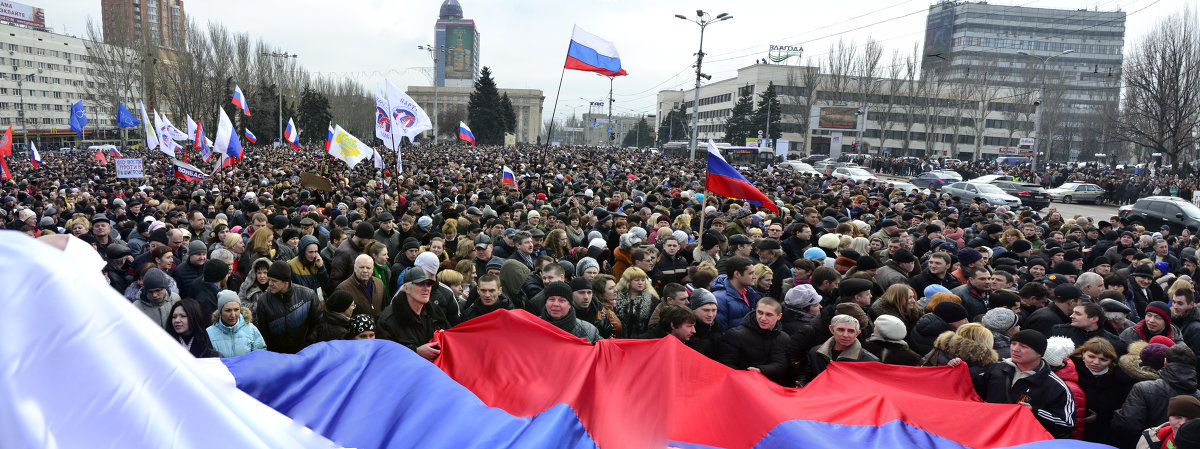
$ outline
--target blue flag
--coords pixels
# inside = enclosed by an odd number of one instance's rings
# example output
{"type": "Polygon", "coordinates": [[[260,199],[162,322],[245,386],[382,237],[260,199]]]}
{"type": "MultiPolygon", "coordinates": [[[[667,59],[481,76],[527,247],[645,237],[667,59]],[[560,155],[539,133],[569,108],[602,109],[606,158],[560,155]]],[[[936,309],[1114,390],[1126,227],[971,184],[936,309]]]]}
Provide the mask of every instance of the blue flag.
{"type": "Polygon", "coordinates": [[[122,102],[118,102],[118,108],[117,125],[121,128],[132,128],[139,127],[141,122],[131,114],[123,104],[122,102]]]}
{"type": "Polygon", "coordinates": [[[82,138],[83,128],[87,125],[88,121],[84,110],[84,106],[81,99],[81,101],[71,105],[71,114],[69,120],[70,129],[78,134],[79,137],[82,138]]]}

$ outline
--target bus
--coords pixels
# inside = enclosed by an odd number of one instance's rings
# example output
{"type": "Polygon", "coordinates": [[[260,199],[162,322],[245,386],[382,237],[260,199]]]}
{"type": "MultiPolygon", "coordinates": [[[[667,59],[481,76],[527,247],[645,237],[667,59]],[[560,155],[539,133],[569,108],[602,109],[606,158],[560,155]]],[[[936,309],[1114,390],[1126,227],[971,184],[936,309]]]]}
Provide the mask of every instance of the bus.
{"type": "MultiPolygon", "coordinates": [[[[773,149],[765,147],[732,146],[723,142],[716,142],[715,145],[721,153],[722,157],[734,167],[752,167],[762,169],[769,167],[774,162],[775,156],[773,149]]],[[[664,154],[685,159],[690,157],[689,142],[685,141],[672,141],[663,145],[661,150],[664,154]]],[[[702,157],[707,150],[707,143],[698,142],[698,157],[702,157]]]]}

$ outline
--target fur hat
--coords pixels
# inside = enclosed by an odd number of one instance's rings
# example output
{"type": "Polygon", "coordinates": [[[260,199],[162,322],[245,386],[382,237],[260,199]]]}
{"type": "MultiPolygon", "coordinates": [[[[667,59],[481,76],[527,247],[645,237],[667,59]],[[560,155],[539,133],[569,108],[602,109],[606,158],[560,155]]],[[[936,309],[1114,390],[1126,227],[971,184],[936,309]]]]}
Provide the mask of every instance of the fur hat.
{"type": "Polygon", "coordinates": [[[887,340],[894,341],[901,341],[905,338],[907,331],[903,321],[892,315],[885,314],[879,316],[875,321],[875,333],[887,340]]]}

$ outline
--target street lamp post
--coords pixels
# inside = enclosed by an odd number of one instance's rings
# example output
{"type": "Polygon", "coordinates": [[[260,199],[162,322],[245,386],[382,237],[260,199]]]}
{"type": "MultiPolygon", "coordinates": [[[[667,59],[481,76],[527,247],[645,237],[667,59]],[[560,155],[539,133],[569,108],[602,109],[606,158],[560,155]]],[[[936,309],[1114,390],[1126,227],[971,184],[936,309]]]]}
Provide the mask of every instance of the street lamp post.
{"type": "MultiPolygon", "coordinates": [[[[281,83],[282,63],[280,63],[276,76],[276,88],[278,96],[278,123],[279,128],[277,136],[281,145],[283,144],[282,109],[282,87],[281,83]]],[[[285,52],[264,52],[261,56],[267,56],[277,60],[285,60],[288,58],[297,58],[298,55],[285,52]]]]}
{"type": "Polygon", "coordinates": [[[1044,57],[1036,56],[1024,51],[1017,51],[1017,54],[1032,57],[1041,61],[1041,68],[1039,71],[1041,75],[1041,82],[1039,90],[1039,98],[1035,103],[1037,118],[1035,122],[1035,128],[1034,132],[1036,136],[1033,147],[1033,154],[1031,160],[1031,165],[1036,167],[1038,159],[1039,145],[1041,137],[1041,126],[1043,111],[1044,96],[1046,83],[1046,76],[1045,71],[1048,61],[1058,56],[1065,55],[1073,52],[1075,50],[1069,49],[1052,55],[1044,57]]]}
{"type": "Polygon", "coordinates": [[[434,46],[426,44],[427,45],[418,45],[418,49],[426,50],[432,58],[434,65],[434,80],[433,84],[434,90],[434,131],[433,136],[434,140],[434,144],[437,144],[439,131],[438,124],[439,115],[438,108],[438,88],[437,71],[439,60],[438,53],[444,53],[446,48],[444,45],[434,46]]]}
{"type": "Polygon", "coordinates": [[[701,78],[711,79],[711,76],[702,73],[701,67],[704,55],[703,50],[703,41],[704,31],[707,25],[734,18],[726,13],[721,13],[713,17],[701,10],[696,10],[696,19],[691,19],[678,13],[674,17],[684,20],[695,23],[700,26],[700,40],[699,49],[697,54],[695,92],[693,105],[692,130],[690,141],[690,160],[694,161],[696,156],[698,133],[698,111],[699,93],[701,85],[701,78]]]}

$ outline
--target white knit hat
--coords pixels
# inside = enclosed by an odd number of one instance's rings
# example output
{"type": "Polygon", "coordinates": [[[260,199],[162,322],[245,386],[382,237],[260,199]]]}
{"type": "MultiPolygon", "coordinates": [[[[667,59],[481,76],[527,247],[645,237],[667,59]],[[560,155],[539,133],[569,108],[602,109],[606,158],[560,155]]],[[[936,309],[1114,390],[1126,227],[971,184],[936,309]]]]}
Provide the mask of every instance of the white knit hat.
{"type": "Polygon", "coordinates": [[[1064,360],[1074,351],[1075,346],[1072,340],[1066,337],[1056,336],[1047,338],[1047,345],[1043,358],[1052,368],[1056,369],[1061,368],[1064,364],[1064,360]]]}
{"type": "Polygon", "coordinates": [[[875,333],[887,340],[894,341],[901,341],[905,338],[907,331],[903,321],[892,315],[883,314],[879,316],[875,321],[875,333]]]}

